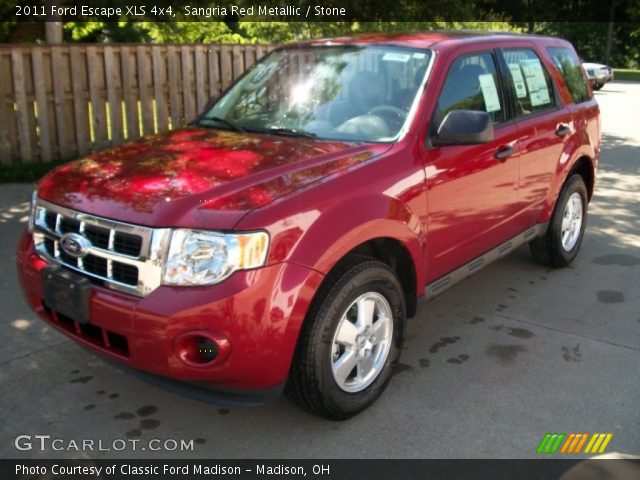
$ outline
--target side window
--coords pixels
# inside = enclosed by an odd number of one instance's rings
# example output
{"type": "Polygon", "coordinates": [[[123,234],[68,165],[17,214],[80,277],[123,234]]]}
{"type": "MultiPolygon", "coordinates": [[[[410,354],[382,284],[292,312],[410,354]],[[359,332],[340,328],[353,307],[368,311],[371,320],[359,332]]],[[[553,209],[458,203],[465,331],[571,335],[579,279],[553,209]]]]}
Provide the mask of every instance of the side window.
{"type": "Polygon", "coordinates": [[[547,49],[556,67],[564,78],[570,93],[572,99],[575,104],[590,99],[589,89],[586,82],[578,59],[574,51],[568,48],[551,47],[547,49]]]}
{"type": "Polygon", "coordinates": [[[508,68],[509,76],[514,91],[516,116],[526,115],[555,106],[556,102],[552,81],[549,74],[538,56],[532,49],[503,49],[503,55],[508,68]]]}
{"type": "Polygon", "coordinates": [[[460,57],[454,61],[450,68],[438,101],[435,118],[434,125],[438,125],[448,112],[455,109],[486,111],[490,114],[494,122],[498,123],[505,120],[505,116],[500,84],[494,58],[490,53],[479,53],[460,57]]]}

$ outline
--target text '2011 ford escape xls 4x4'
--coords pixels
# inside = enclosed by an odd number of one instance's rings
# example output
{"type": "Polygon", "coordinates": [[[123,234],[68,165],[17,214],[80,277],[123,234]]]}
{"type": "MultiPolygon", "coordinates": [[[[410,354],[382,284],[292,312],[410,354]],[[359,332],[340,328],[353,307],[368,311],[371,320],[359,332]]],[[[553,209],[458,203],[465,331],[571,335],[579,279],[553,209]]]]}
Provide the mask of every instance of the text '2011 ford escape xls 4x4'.
{"type": "Polygon", "coordinates": [[[400,353],[405,320],[415,315],[420,303],[526,242],[537,261],[552,267],[565,267],[575,258],[581,244],[600,151],[599,111],[573,47],[562,39],[498,34],[449,34],[433,33],[371,35],[311,41],[276,49],[246,73],[187,127],[141,139],[57,168],[41,180],[33,198],[29,229],[20,242],[17,258],[21,285],[30,306],[48,323],[86,347],[159,382],[215,401],[248,405],[263,403],[286,390],[294,401],[315,414],[338,420],[350,417],[370,405],[387,386],[400,353]]]}

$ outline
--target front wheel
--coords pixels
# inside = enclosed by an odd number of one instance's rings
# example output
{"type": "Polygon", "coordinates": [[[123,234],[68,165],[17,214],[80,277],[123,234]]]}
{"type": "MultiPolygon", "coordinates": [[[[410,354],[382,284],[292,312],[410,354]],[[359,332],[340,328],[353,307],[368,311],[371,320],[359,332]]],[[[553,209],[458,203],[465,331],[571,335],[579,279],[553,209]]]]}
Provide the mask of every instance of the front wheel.
{"type": "Polygon", "coordinates": [[[533,257],[538,263],[554,268],[567,267],[577,255],[584,235],[587,217],[588,196],[586,187],[583,179],[579,174],[574,174],[566,182],[560,194],[552,217],[545,235],[532,241],[529,246],[533,257]]]}
{"type": "Polygon", "coordinates": [[[354,257],[343,263],[328,278],[310,309],[302,331],[287,387],[287,393],[294,402],[318,416],[336,420],[346,419],[358,413],[374,402],[386,387],[392,375],[392,367],[400,353],[405,312],[403,292],[397,277],[391,269],[381,262],[364,257],[354,257]]]}

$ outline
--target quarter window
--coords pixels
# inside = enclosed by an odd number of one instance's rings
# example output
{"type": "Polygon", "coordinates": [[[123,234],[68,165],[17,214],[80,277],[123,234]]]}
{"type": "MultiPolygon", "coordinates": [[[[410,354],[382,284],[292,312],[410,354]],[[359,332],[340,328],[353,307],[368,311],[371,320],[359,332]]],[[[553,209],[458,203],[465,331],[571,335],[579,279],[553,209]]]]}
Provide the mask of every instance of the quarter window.
{"type": "Polygon", "coordinates": [[[493,57],[489,52],[480,54],[466,55],[454,61],[447,75],[437,106],[434,125],[438,125],[450,111],[458,109],[484,111],[489,113],[495,123],[505,120],[503,102],[498,74],[493,57]]]}
{"type": "Polygon", "coordinates": [[[556,67],[560,72],[566,83],[572,99],[575,104],[589,99],[590,96],[588,87],[578,59],[574,51],[568,48],[552,47],[547,49],[551,56],[556,67]]]}
{"type": "Polygon", "coordinates": [[[514,94],[515,100],[516,115],[520,116],[529,114],[555,106],[556,102],[552,82],[549,74],[536,53],[529,49],[504,49],[503,54],[507,67],[508,73],[514,94]]]}

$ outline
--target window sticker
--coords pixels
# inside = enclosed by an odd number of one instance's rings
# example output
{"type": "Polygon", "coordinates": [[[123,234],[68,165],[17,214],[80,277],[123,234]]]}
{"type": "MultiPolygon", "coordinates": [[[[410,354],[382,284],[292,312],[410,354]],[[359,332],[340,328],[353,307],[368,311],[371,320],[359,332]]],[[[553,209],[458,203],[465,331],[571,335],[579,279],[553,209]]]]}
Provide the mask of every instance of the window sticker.
{"type": "Polygon", "coordinates": [[[527,91],[521,69],[519,64],[515,63],[509,63],[508,66],[511,73],[512,78],[517,97],[518,98],[526,98],[527,94],[527,91]]]}
{"type": "Polygon", "coordinates": [[[491,113],[492,112],[498,111],[501,109],[499,97],[495,82],[492,74],[483,74],[478,77],[487,112],[491,113]]]}
{"type": "Polygon", "coordinates": [[[534,106],[544,105],[551,102],[542,65],[538,59],[522,60],[521,65],[529,92],[530,92],[531,105],[534,106]]]}
{"type": "Polygon", "coordinates": [[[409,61],[412,55],[408,54],[392,52],[387,52],[382,58],[383,61],[387,61],[400,62],[404,63],[409,61]]]}
{"type": "Polygon", "coordinates": [[[426,57],[426,53],[416,52],[414,54],[413,52],[412,58],[417,59],[424,59],[426,57]]]}

